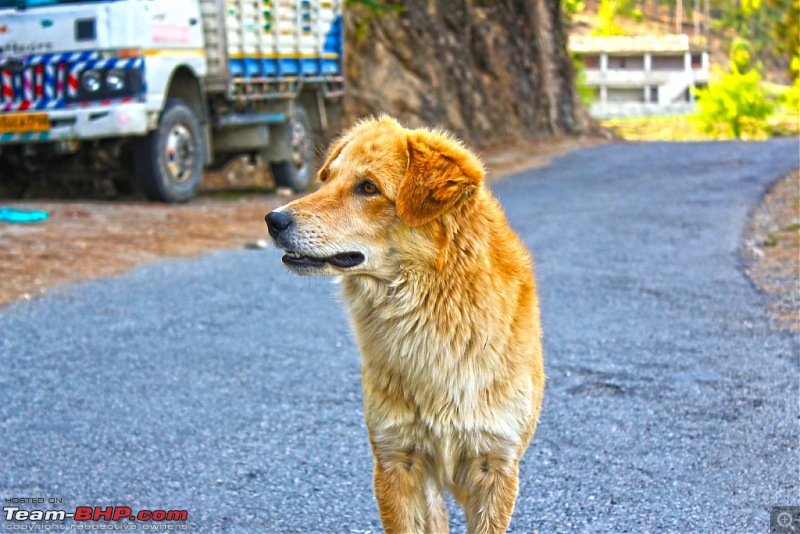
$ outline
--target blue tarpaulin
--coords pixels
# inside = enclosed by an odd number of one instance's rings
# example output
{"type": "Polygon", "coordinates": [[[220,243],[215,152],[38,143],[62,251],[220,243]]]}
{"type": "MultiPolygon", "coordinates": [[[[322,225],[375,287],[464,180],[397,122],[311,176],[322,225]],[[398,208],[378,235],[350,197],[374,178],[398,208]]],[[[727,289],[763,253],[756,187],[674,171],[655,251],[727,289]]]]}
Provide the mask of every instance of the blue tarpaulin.
{"type": "Polygon", "coordinates": [[[42,221],[48,218],[48,213],[43,211],[29,210],[21,210],[4,207],[0,207],[0,222],[25,223],[30,223],[42,221]]]}

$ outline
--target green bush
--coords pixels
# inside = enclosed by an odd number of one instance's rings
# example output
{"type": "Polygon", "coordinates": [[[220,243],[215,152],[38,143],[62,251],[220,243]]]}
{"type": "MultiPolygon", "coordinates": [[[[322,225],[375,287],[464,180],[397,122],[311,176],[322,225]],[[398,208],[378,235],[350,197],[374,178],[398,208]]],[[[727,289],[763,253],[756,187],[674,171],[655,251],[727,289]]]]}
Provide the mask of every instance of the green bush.
{"type": "Polygon", "coordinates": [[[598,10],[598,25],[592,34],[596,36],[618,36],[625,35],[625,32],[617,21],[618,17],[626,13],[629,8],[628,0],[601,0],[598,10]]]}
{"type": "Polygon", "coordinates": [[[746,40],[738,37],[732,40],[729,52],[729,61],[731,66],[731,70],[735,70],[741,73],[746,73],[753,67],[750,47],[750,43],[746,40]]]}
{"type": "Polygon", "coordinates": [[[759,138],[768,136],[769,126],[766,121],[775,108],[769,100],[766,91],[761,85],[762,78],[757,69],[750,61],[750,55],[745,43],[738,41],[731,47],[730,60],[730,70],[726,73],[717,68],[714,72],[717,79],[706,88],[697,90],[696,94],[698,98],[696,117],[705,132],[718,137],[759,138]]]}
{"type": "MultiPolygon", "coordinates": [[[[784,94],[780,97],[779,102],[782,106],[791,112],[800,115],[800,76],[796,76],[792,84],[784,94]]],[[[796,72],[800,71],[800,52],[792,58],[791,67],[792,72],[796,72]]]]}
{"type": "Polygon", "coordinates": [[[567,20],[571,20],[573,16],[581,12],[585,9],[585,0],[563,0],[562,5],[563,11],[566,16],[567,20]]]}
{"type": "Polygon", "coordinates": [[[577,57],[573,55],[572,59],[575,76],[575,83],[578,96],[584,107],[589,108],[594,100],[594,90],[586,84],[586,75],[584,63],[577,57]]]}

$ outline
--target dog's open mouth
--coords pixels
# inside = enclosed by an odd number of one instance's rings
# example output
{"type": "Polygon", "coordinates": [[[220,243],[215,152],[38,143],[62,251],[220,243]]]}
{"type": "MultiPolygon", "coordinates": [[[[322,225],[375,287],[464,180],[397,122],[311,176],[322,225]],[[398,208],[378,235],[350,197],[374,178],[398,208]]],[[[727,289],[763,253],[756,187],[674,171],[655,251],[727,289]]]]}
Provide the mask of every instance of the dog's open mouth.
{"type": "Polygon", "coordinates": [[[357,252],[350,252],[338,254],[328,257],[318,258],[307,256],[291,251],[287,250],[285,255],[281,258],[284,264],[299,267],[320,267],[327,263],[340,268],[350,268],[361,264],[365,259],[364,254],[357,252]]]}

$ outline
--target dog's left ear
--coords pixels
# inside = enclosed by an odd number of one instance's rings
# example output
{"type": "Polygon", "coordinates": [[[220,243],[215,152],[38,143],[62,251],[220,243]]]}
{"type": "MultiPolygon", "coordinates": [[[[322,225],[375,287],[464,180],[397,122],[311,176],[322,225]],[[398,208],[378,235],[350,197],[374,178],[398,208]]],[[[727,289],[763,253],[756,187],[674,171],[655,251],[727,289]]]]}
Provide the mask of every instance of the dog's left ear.
{"type": "Polygon", "coordinates": [[[468,199],[480,185],[484,176],[484,170],[479,160],[458,143],[440,134],[418,129],[410,134],[407,142],[408,160],[407,172],[398,190],[396,202],[397,212],[400,219],[411,226],[419,226],[435,219],[457,206],[464,200],[468,199]]]}
{"type": "Polygon", "coordinates": [[[328,155],[325,162],[318,172],[318,180],[323,183],[330,177],[330,164],[339,156],[350,139],[350,135],[345,134],[333,142],[328,151],[328,155]]]}

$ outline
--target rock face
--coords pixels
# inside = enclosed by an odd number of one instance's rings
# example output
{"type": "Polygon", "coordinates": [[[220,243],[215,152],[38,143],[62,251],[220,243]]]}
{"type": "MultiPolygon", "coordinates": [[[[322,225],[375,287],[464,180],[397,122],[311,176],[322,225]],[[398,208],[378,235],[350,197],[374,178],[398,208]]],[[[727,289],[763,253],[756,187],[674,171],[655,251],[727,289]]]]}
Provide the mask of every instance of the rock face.
{"type": "Polygon", "coordinates": [[[455,132],[471,144],[486,145],[528,137],[580,133],[590,128],[591,122],[579,103],[574,88],[572,63],[566,48],[566,34],[558,0],[398,0],[396,10],[383,10],[366,7],[388,3],[372,0],[351,6],[346,20],[347,48],[347,114],[352,118],[385,112],[398,118],[408,126],[441,126],[455,132]]]}

